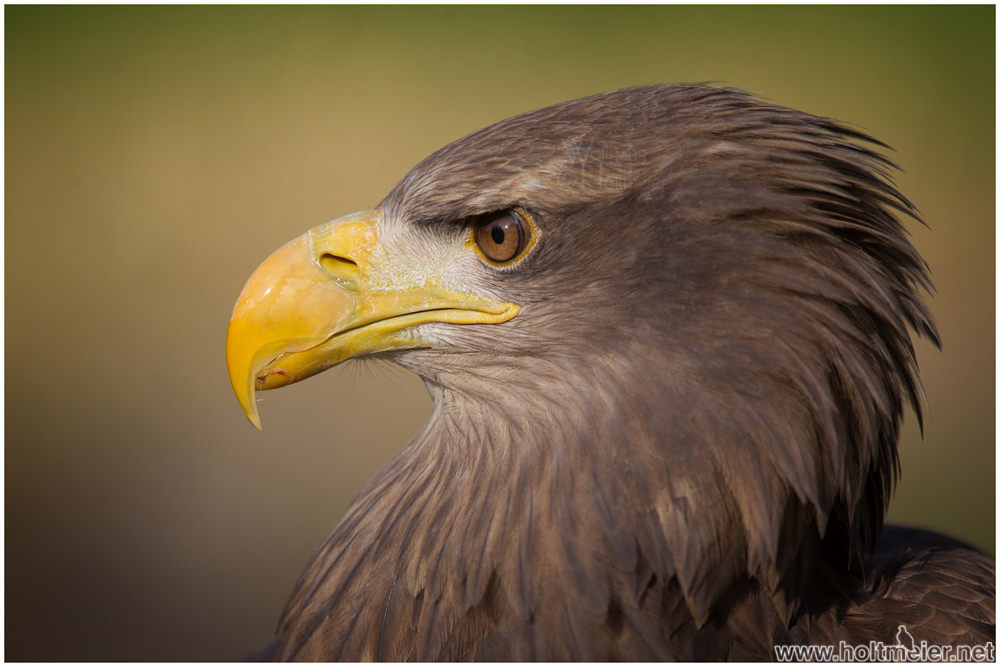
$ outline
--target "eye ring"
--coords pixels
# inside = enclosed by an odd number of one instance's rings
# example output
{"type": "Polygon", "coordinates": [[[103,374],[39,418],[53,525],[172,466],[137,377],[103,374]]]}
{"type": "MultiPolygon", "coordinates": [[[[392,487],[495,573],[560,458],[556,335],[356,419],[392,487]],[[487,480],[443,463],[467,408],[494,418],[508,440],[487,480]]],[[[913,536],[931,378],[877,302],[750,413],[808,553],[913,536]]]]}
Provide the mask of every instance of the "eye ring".
{"type": "Polygon", "coordinates": [[[482,256],[491,263],[497,265],[506,265],[519,257],[528,249],[534,239],[533,228],[530,219],[526,214],[516,209],[506,209],[499,211],[482,214],[474,218],[472,235],[474,243],[482,256]]]}

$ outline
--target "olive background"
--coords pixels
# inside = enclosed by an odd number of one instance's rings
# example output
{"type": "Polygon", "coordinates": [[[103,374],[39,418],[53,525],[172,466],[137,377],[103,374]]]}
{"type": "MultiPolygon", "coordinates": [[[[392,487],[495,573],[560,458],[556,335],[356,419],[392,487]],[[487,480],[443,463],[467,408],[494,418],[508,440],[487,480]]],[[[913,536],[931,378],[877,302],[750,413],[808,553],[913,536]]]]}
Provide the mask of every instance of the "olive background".
{"type": "Polygon", "coordinates": [[[937,289],[932,305],[945,345],[917,344],[930,413],[922,437],[909,411],[901,445],[902,479],[889,513],[892,521],[932,527],[995,553],[995,7],[58,7],[6,6],[5,16],[5,657],[9,660],[238,660],[272,634],[287,596],[310,553],[367,479],[421,427],[432,407],[419,379],[386,363],[351,362],[303,383],[260,396],[263,433],[249,425],[230,390],[224,360],[224,334],[235,298],[252,270],[279,245],[318,224],[375,205],[413,164],[452,140],[510,115],[605,90],[659,82],[715,82],[747,89],[774,102],[857,124],[894,148],[899,187],[921,209],[929,228],[908,222],[915,243],[931,266],[937,289]]]}

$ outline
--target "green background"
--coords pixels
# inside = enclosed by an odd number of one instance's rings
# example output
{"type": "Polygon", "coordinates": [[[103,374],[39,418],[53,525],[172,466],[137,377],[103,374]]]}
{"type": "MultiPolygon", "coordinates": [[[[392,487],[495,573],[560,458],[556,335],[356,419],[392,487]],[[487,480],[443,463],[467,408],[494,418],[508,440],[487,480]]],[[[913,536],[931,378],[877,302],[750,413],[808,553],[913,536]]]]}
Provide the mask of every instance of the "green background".
{"type": "Polygon", "coordinates": [[[260,399],[264,433],[252,429],[230,393],[223,352],[228,315],[245,279],[271,251],[312,226],[377,203],[415,162],[454,139],[510,115],[604,90],[657,82],[719,82],[753,91],[775,102],[858,124],[896,149],[899,188],[921,208],[930,229],[910,225],[916,244],[931,265],[938,291],[932,306],[944,340],[944,351],[917,343],[931,413],[923,441],[909,413],[901,448],[903,474],[889,519],[936,528],[995,551],[995,278],[995,9],[991,7],[680,7],[72,8],[7,6],[5,10],[6,418],[6,656],[7,660],[237,659],[269,636],[301,567],[362,484],[423,425],[431,405],[418,379],[388,365],[350,364],[260,399]]]}

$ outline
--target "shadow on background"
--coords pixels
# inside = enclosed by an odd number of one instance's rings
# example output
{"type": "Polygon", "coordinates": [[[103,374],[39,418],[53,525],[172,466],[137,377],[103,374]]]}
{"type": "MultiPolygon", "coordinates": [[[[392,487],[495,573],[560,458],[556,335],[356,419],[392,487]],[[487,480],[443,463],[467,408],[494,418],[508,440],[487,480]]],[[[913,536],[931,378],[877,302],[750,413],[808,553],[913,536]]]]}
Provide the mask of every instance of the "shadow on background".
{"type": "Polygon", "coordinates": [[[431,408],[419,380],[391,366],[354,363],[261,399],[263,434],[250,427],[230,391],[222,352],[229,313],[245,278],[273,249],[317,224],[376,204],[411,166],[445,143],[513,114],[601,91],[644,83],[714,81],[752,90],[775,102],[856,123],[896,149],[899,188],[917,203],[933,231],[910,225],[917,245],[933,269],[938,293],[933,304],[945,351],[917,343],[931,416],[922,442],[910,413],[901,447],[903,475],[889,519],[939,529],[993,552],[995,539],[994,357],[994,7],[377,8],[5,7],[6,73],[6,449],[6,659],[11,660],[227,660],[239,658],[272,634],[285,598],[314,547],[368,478],[420,428],[431,408]]]}

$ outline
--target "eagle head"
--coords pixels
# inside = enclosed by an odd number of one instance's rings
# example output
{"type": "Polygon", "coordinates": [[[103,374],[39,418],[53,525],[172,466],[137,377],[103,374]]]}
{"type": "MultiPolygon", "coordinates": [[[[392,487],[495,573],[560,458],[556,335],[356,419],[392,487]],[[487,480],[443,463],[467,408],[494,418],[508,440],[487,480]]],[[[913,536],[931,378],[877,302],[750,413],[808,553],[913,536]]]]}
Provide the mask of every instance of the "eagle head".
{"type": "MultiPolygon", "coordinates": [[[[579,591],[577,603],[600,617],[616,589],[673,581],[699,625],[752,590],[768,590],[787,619],[823,552],[847,568],[863,562],[877,537],[898,464],[896,445],[904,400],[920,414],[920,388],[909,329],[938,340],[919,293],[930,288],[928,273],[898,217],[917,213],[885,176],[892,167],[869,137],[837,122],[762,102],[733,89],[668,85],[619,90],[527,113],[480,130],[431,154],[409,172],[377,207],[317,226],[275,252],[248,280],[233,312],[226,342],[230,379],[245,413],[259,427],[254,393],[303,379],[351,358],[378,356],[422,375],[435,401],[430,424],[358,499],[335,534],[372,515],[372,533],[385,532],[422,497],[425,518],[452,537],[380,537],[448,560],[449,584],[417,564],[401,568],[410,591],[452,590],[471,606],[495,582],[515,609],[530,610],[548,599],[540,574],[518,592],[513,559],[544,564],[549,553],[576,563],[562,590],[579,591]],[[491,528],[516,516],[532,528],[514,541],[491,528]],[[607,576],[607,561],[624,564],[607,576]]],[[[307,578],[297,603],[304,610],[320,582],[307,578]]]]}

